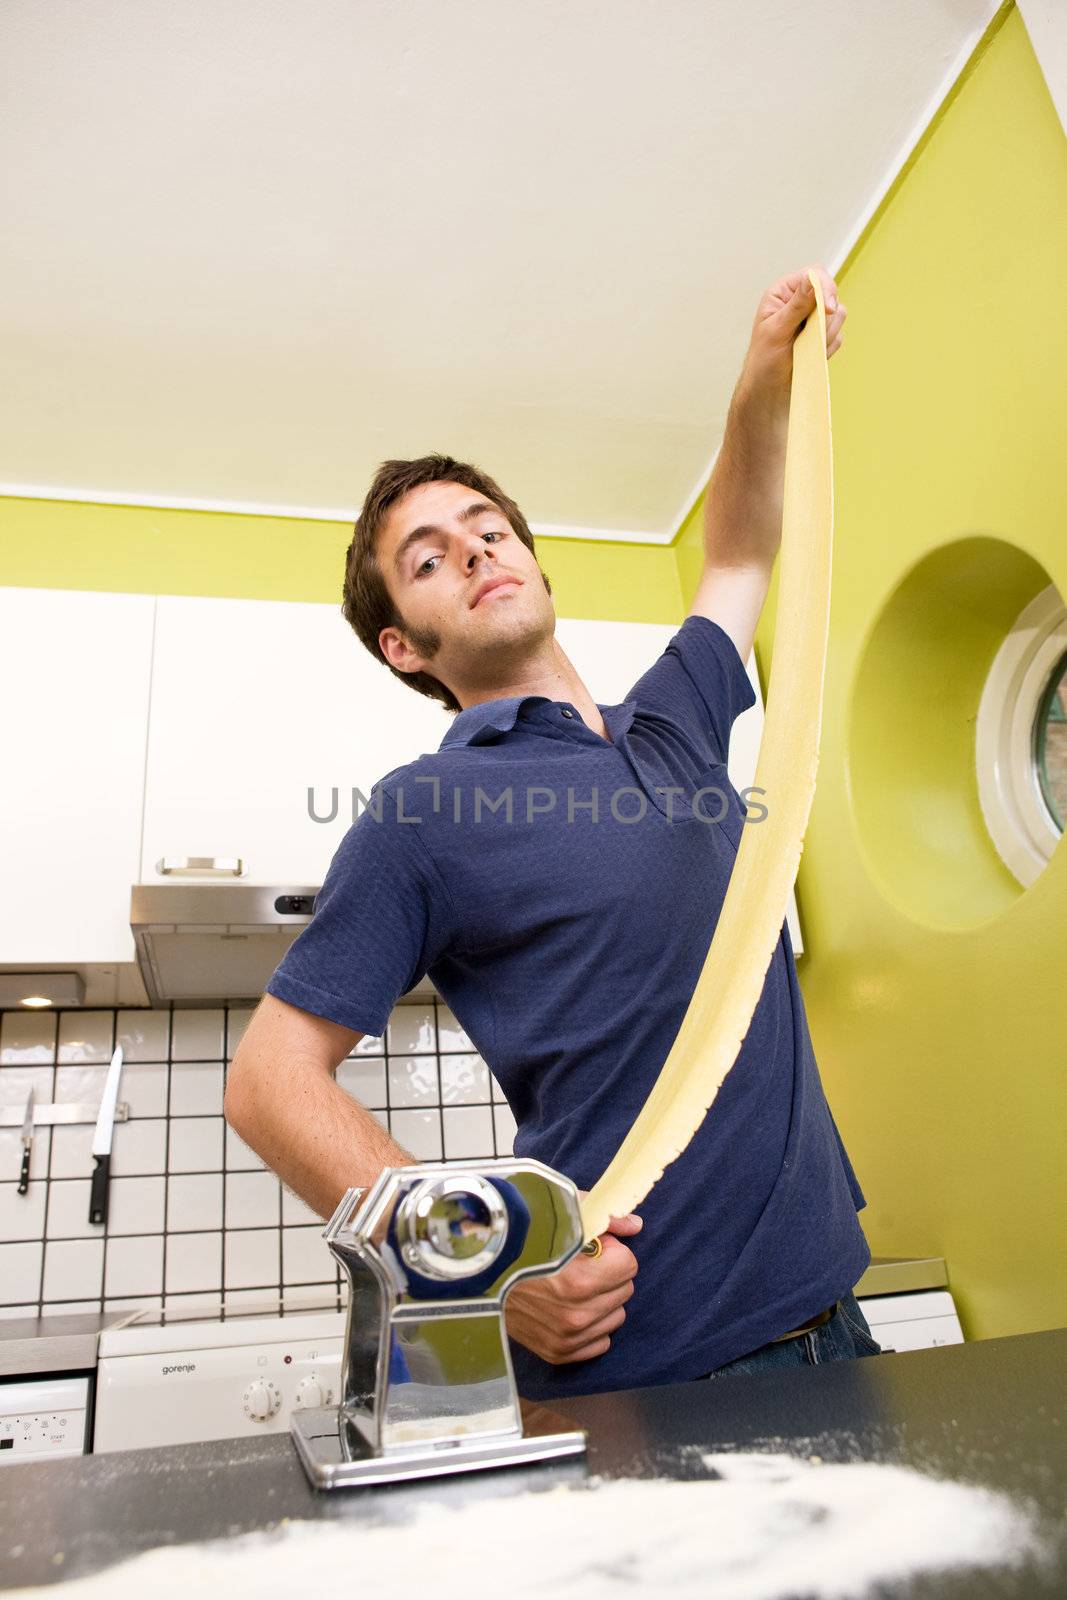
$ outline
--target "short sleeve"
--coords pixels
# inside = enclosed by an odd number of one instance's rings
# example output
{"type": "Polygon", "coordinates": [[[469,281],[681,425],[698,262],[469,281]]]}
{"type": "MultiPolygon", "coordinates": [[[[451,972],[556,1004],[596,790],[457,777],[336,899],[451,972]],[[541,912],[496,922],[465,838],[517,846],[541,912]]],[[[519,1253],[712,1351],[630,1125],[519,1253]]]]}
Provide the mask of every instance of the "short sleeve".
{"type": "Polygon", "coordinates": [[[316,899],[312,918],[290,947],[266,986],[266,992],[295,1006],[372,1037],[382,1036],[394,1005],[453,945],[458,931],[451,898],[416,824],[398,821],[394,795],[383,790],[380,812],[372,805],[361,813],[338,847],[316,899]]]}
{"type": "Polygon", "coordinates": [[[737,717],[756,703],[756,695],[733,640],[716,622],[696,614],[687,617],[660,657],[624,697],[636,701],[639,710],[659,714],[679,723],[713,762],[727,763],[731,728],[737,717]]]}

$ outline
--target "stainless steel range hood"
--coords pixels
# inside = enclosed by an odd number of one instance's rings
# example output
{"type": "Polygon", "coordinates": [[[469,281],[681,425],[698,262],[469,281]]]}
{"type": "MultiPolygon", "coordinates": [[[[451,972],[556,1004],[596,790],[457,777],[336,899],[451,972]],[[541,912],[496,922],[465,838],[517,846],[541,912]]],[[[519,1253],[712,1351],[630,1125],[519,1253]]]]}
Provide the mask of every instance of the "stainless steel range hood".
{"type": "Polygon", "coordinates": [[[311,916],[317,887],[271,887],[223,883],[183,883],[134,885],[131,896],[131,925],[140,970],[152,1006],[181,1001],[192,1005],[258,1000],[278,963],[311,916]]]}
{"type": "MultiPolygon", "coordinates": [[[[217,1005],[228,1002],[258,1002],[271,975],[296,937],[311,919],[317,886],[261,886],[212,882],[136,884],[131,891],[131,925],[140,972],[151,1004],[217,1005]]],[[[430,979],[424,976],[400,1001],[424,1000],[439,993],[430,979]]]]}

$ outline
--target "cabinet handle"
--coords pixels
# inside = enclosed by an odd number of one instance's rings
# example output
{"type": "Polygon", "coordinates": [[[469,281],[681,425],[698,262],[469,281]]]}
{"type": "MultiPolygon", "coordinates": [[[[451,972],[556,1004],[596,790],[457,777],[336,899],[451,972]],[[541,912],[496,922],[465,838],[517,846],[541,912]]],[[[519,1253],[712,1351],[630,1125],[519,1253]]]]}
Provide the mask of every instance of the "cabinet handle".
{"type": "Polygon", "coordinates": [[[163,857],[156,863],[155,870],[160,876],[182,875],[239,877],[245,875],[247,869],[244,858],[183,857],[163,857]]]}

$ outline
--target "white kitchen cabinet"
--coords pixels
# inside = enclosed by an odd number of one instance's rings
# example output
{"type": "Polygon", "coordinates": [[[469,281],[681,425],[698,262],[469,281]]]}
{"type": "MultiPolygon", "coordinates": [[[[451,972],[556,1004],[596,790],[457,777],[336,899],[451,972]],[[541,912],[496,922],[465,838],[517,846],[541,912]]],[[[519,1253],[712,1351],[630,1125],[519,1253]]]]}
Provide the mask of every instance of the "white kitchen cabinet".
{"type": "Polygon", "coordinates": [[[4,822],[0,857],[6,912],[0,922],[0,963],[16,967],[134,960],[128,897],[138,869],[154,603],[153,596],[48,589],[0,588],[0,679],[3,685],[5,755],[4,822]]]}
{"type": "Polygon", "coordinates": [[[242,883],[318,886],[352,817],[352,790],[357,787],[368,798],[373,784],[387,772],[438,746],[451,721],[443,706],[411,690],[368,653],[334,604],[164,596],[158,598],[145,795],[141,882],[167,881],[157,864],[177,858],[240,859],[245,865],[242,883]]]}
{"type": "MultiPolygon", "coordinates": [[[[140,881],[166,881],[159,863],[192,858],[244,862],[243,883],[319,886],[343,834],[353,819],[352,790],[368,795],[376,780],[424,752],[436,750],[453,719],[439,704],[409,689],[364,649],[334,604],[160,596],[157,604],[140,881]]],[[[559,642],[599,704],[617,703],[660,654],[679,625],[563,618],[556,625],[559,642]]],[[[729,771],[736,788],[752,783],[764,712],[753,658],[748,669],[758,702],[735,723],[729,771]]],[[[795,947],[801,949],[794,905],[788,916],[795,947]]]]}

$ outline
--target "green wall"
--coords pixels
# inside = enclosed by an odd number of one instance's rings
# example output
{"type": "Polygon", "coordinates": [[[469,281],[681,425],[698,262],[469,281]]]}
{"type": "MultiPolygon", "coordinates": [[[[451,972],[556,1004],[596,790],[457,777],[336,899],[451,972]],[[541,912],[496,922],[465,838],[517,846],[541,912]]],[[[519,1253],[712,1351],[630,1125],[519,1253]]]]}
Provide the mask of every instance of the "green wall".
{"type": "MultiPolygon", "coordinates": [[[[1017,12],[1007,7],[838,278],[850,312],[845,346],[832,365],[837,507],[835,578],[820,780],[798,888],[808,950],[800,968],[815,1043],[831,1102],[870,1201],[863,1218],[875,1252],[945,1254],[969,1336],[991,1336],[1067,1322],[1064,1280],[1067,1006],[1062,935],[1067,927],[1067,855],[1062,847],[1037,884],[1023,895],[999,865],[976,811],[972,729],[982,679],[1007,623],[1046,580],[1067,591],[1067,478],[1060,467],[1067,321],[1061,278],[1067,255],[1067,146],[1017,12]]],[[[2,503],[2,583],[337,601],[348,525],[11,499],[2,503]]],[[[678,621],[700,573],[700,504],[672,547],[539,540],[561,615],[678,621]]],[[[763,664],[773,653],[773,591],[757,645],[763,664]]]]}
{"type": "MultiPolygon", "coordinates": [[[[340,604],[345,552],[351,536],[351,525],[305,520],[0,497],[0,582],[6,585],[333,602],[340,604]]],[[[670,546],[538,538],[537,555],[551,582],[558,615],[588,618],[672,622],[680,616],[681,594],[676,558],[670,546]]]]}
{"type": "MultiPolygon", "coordinates": [[[[797,891],[808,949],[800,970],[817,1055],[835,1114],[870,1201],[862,1220],[876,1254],[927,1252],[946,1256],[968,1336],[994,1336],[1067,1323],[1067,978],[1067,849],[1062,844],[1038,882],[1024,894],[999,863],[980,818],[974,769],[974,723],[983,680],[1005,630],[1031,596],[1051,580],[1067,595],[1067,475],[1063,472],[1067,315],[1067,145],[1018,12],[1005,9],[904,176],[838,277],[849,315],[844,346],[831,365],[836,493],[834,583],[820,778],[797,891]]],[[[678,538],[684,594],[696,581],[701,507],[678,538]]],[[[773,652],[773,605],[758,634],[761,665],[773,652]]]]}

